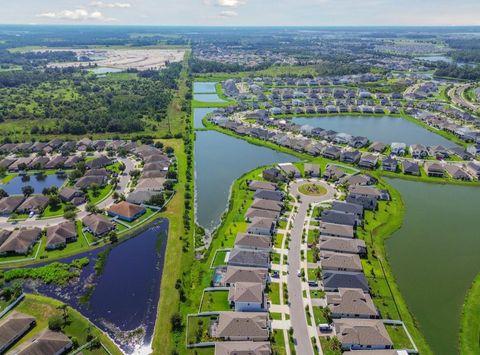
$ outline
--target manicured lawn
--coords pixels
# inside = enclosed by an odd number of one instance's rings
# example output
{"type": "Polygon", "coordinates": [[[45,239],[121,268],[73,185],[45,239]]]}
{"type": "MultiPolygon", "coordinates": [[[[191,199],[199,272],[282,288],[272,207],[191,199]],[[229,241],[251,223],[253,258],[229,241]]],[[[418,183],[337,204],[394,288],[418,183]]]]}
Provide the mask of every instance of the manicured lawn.
{"type": "Polygon", "coordinates": [[[277,253],[272,253],[272,255],[271,260],[272,264],[280,264],[280,260],[281,254],[277,253]]]}
{"type": "Polygon", "coordinates": [[[309,229],[308,231],[307,238],[307,242],[308,244],[312,244],[316,242],[318,238],[319,232],[318,230],[314,229],[309,229]]]}
{"type": "Polygon", "coordinates": [[[316,196],[321,196],[326,195],[327,191],[325,187],[319,184],[315,183],[305,183],[299,187],[299,192],[305,195],[316,196]]]}
{"type": "Polygon", "coordinates": [[[44,247],[44,243],[37,242],[33,247],[31,252],[29,254],[25,255],[8,255],[0,256],[0,261],[1,263],[5,263],[17,261],[24,259],[34,258],[37,253],[38,249],[44,247]]]}
{"type": "Polygon", "coordinates": [[[272,320],[281,320],[282,318],[282,313],[272,312],[269,313],[272,320]]]}
{"type": "Polygon", "coordinates": [[[282,243],[284,235],[280,233],[277,233],[274,238],[274,247],[279,248],[283,247],[282,246],[282,243]]]}
{"type": "Polygon", "coordinates": [[[319,306],[313,306],[313,313],[316,325],[329,323],[329,321],[324,315],[324,308],[319,306]]]}
{"type": "Polygon", "coordinates": [[[227,311],[231,309],[228,299],[228,291],[206,291],[204,294],[203,301],[201,305],[200,312],[223,311],[227,311]]]}
{"type": "Polygon", "coordinates": [[[63,216],[65,204],[63,203],[61,203],[58,207],[54,209],[49,205],[48,205],[42,213],[40,217],[41,218],[50,218],[63,216]]]}
{"type": "Polygon", "coordinates": [[[333,339],[332,337],[320,337],[321,349],[322,347],[323,354],[328,355],[341,355],[342,353],[341,349],[340,348],[333,339]]]}
{"type": "Polygon", "coordinates": [[[473,283],[467,295],[462,311],[459,345],[461,354],[480,354],[480,340],[479,342],[480,334],[480,274],[478,274],[473,283]]]}
{"type": "Polygon", "coordinates": [[[308,249],[307,252],[307,262],[311,263],[315,262],[314,259],[314,251],[310,249],[308,249]]]}
{"type": "Polygon", "coordinates": [[[307,268],[307,277],[308,281],[316,281],[320,279],[317,276],[318,269],[313,268],[309,268],[308,270],[307,268]]]}
{"type": "Polygon", "coordinates": [[[394,348],[397,349],[413,349],[413,346],[410,341],[407,335],[407,334],[402,326],[389,325],[385,325],[385,326],[390,337],[394,344],[394,348]]]}
{"type": "Polygon", "coordinates": [[[287,221],[283,220],[280,220],[278,223],[278,228],[281,229],[286,229],[287,225],[287,221]]]}
{"type": "Polygon", "coordinates": [[[146,208],[146,212],[138,218],[135,220],[131,222],[123,221],[122,219],[122,222],[130,226],[134,226],[142,223],[146,220],[150,218],[154,214],[158,211],[150,208],[146,208]]]}
{"type": "Polygon", "coordinates": [[[285,345],[285,341],[284,334],[283,330],[280,330],[276,329],[274,330],[273,331],[272,342],[271,342],[273,354],[277,355],[281,355],[286,354],[285,345]]]}
{"type": "Polygon", "coordinates": [[[320,290],[311,290],[310,293],[310,297],[313,298],[323,298],[325,296],[325,292],[324,292],[320,290]]]}
{"type": "Polygon", "coordinates": [[[269,284],[269,288],[268,297],[269,299],[272,304],[280,304],[280,285],[281,284],[272,282],[269,284]]]}
{"type": "Polygon", "coordinates": [[[216,252],[214,261],[212,265],[212,267],[221,266],[221,265],[225,265],[227,264],[225,258],[226,260],[227,251],[220,251],[216,252]]]}
{"type": "MultiPolygon", "coordinates": [[[[36,324],[17,344],[21,344],[42,330],[48,327],[48,319],[53,315],[62,316],[62,312],[59,308],[63,303],[43,296],[27,295],[26,298],[14,309],[20,312],[33,316],[36,320],[36,324]]],[[[94,336],[99,338],[102,344],[105,345],[112,354],[123,354],[113,343],[109,338],[85,318],[78,312],[70,307],[67,307],[68,322],[62,329],[63,333],[70,337],[76,338],[80,346],[87,342],[87,336],[89,332],[94,336]]],[[[85,354],[106,354],[106,351],[101,347],[97,349],[86,349],[82,351],[85,354]]]]}
{"type": "Polygon", "coordinates": [[[110,193],[112,193],[113,186],[109,184],[108,184],[99,189],[95,195],[91,189],[87,189],[87,194],[88,200],[92,203],[96,204],[100,202],[106,198],[110,193]]]}

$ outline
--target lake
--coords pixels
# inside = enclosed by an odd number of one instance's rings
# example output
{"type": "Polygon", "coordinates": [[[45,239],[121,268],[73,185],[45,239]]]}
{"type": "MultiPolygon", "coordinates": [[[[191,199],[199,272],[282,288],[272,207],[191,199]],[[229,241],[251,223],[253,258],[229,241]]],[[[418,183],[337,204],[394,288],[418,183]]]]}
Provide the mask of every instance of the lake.
{"type": "Polygon", "coordinates": [[[235,179],[239,178],[243,174],[260,166],[277,163],[298,161],[296,157],[267,148],[251,144],[247,142],[215,131],[200,131],[196,133],[195,152],[195,175],[196,197],[196,220],[200,225],[210,231],[216,228],[228,203],[230,187],[235,179]]]}
{"type": "Polygon", "coordinates": [[[461,309],[467,292],[474,278],[480,271],[480,222],[478,216],[480,196],[480,188],[449,185],[440,185],[406,181],[398,179],[388,179],[389,183],[400,192],[406,205],[406,214],[402,228],[386,241],[387,254],[400,290],[433,350],[435,354],[448,355],[458,353],[457,348],[461,309]]]}
{"type": "Polygon", "coordinates": [[[402,142],[408,145],[412,144],[435,145],[442,145],[446,147],[452,147],[456,145],[448,140],[414,123],[400,117],[390,116],[348,115],[333,115],[335,116],[307,117],[298,117],[291,120],[298,125],[309,125],[315,127],[320,127],[329,130],[367,137],[372,141],[380,141],[387,144],[394,142],[402,142]]]}
{"type": "Polygon", "coordinates": [[[105,251],[105,247],[61,260],[61,262],[69,263],[74,259],[85,257],[90,258],[90,264],[82,270],[80,278],[65,286],[39,285],[35,283],[27,286],[27,290],[34,290],[51,297],[59,299],[78,310],[100,328],[108,333],[111,338],[120,346],[125,353],[131,353],[150,349],[155,324],[165,252],[167,242],[168,220],[159,220],[133,238],[127,240],[113,247],[108,255],[103,271],[99,276],[95,276],[94,265],[100,252],[105,251]],[[87,291],[88,285],[95,285],[93,291],[87,304],[80,302],[80,297],[87,291]]]}
{"type": "Polygon", "coordinates": [[[66,180],[66,176],[59,176],[55,174],[50,175],[28,175],[29,181],[22,181],[22,176],[16,176],[6,184],[0,184],[0,188],[4,189],[9,195],[19,195],[23,194],[22,187],[27,186],[33,187],[35,194],[41,194],[43,189],[55,186],[59,188],[64,184],[66,180]]]}
{"type": "Polygon", "coordinates": [[[216,93],[216,82],[194,82],[193,87],[193,91],[195,94],[204,93],[202,94],[209,93],[216,93]]]}
{"type": "Polygon", "coordinates": [[[415,59],[416,59],[429,62],[444,62],[451,63],[453,62],[452,58],[442,55],[433,55],[431,56],[423,56],[415,57],[415,59]]]}
{"type": "Polygon", "coordinates": [[[194,128],[204,128],[204,126],[202,122],[203,118],[208,114],[216,110],[216,108],[195,108],[193,112],[194,122],[194,128]]]}
{"type": "Polygon", "coordinates": [[[219,97],[216,93],[205,93],[203,94],[194,94],[193,96],[194,100],[202,102],[208,102],[212,103],[225,102],[224,100],[219,97]]]}
{"type": "Polygon", "coordinates": [[[116,68],[100,67],[96,67],[98,68],[90,69],[90,71],[96,74],[101,76],[110,73],[116,73],[124,71],[121,69],[116,68]]]}

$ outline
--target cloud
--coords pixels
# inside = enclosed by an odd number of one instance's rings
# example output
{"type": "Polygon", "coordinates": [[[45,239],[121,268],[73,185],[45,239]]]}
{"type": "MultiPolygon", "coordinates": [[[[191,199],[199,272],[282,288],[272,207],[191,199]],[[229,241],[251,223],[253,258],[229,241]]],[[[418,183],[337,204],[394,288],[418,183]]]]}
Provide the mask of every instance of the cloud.
{"type": "Polygon", "coordinates": [[[211,6],[225,7],[230,8],[236,8],[240,6],[241,5],[243,5],[247,2],[244,0],[204,0],[204,3],[211,6]]]}
{"type": "Polygon", "coordinates": [[[112,19],[105,16],[99,11],[93,11],[89,12],[88,10],[84,9],[75,9],[73,10],[63,10],[41,13],[35,16],[42,18],[58,20],[83,21],[108,21],[112,19]]]}
{"type": "Polygon", "coordinates": [[[223,11],[222,10],[219,14],[220,17],[234,17],[238,15],[239,14],[235,11],[227,10],[223,11]]]}
{"type": "Polygon", "coordinates": [[[123,8],[123,9],[132,7],[130,3],[112,2],[114,3],[112,3],[100,1],[92,1],[90,4],[91,6],[101,8],[123,8]]]}

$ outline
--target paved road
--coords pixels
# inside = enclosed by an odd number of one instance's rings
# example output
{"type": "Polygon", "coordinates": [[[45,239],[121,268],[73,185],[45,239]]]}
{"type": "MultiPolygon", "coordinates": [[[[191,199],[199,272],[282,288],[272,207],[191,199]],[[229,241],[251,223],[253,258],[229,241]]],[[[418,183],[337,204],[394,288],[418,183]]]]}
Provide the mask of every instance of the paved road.
{"type": "MultiPolygon", "coordinates": [[[[47,228],[45,227],[56,225],[65,221],[63,217],[44,219],[37,219],[33,218],[22,221],[16,223],[9,221],[7,217],[2,217],[0,220],[0,228],[5,229],[13,229],[19,227],[32,227],[47,228]]],[[[122,193],[126,192],[126,188],[130,178],[129,174],[135,165],[135,160],[128,158],[119,158],[117,159],[125,164],[125,174],[119,176],[119,182],[116,191],[122,193]]],[[[114,203],[112,196],[110,196],[96,206],[101,209],[107,208],[109,206],[114,203]]],[[[88,214],[85,210],[85,204],[78,206],[79,211],[77,214],[77,219],[81,219],[88,214]]]]}
{"type": "Polygon", "coordinates": [[[291,231],[291,241],[289,245],[289,253],[288,257],[289,263],[288,286],[288,291],[290,306],[290,317],[296,341],[296,349],[298,354],[307,355],[313,355],[314,353],[309,333],[305,312],[305,306],[303,298],[302,283],[301,278],[297,276],[297,272],[301,269],[301,259],[302,235],[305,220],[310,203],[317,203],[334,198],[335,191],[332,187],[324,182],[318,181],[327,188],[327,194],[322,196],[309,196],[303,195],[298,192],[298,187],[302,185],[304,181],[299,180],[292,183],[290,187],[290,193],[295,197],[301,194],[301,201],[298,206],[298,212],[294,219],[291,231]]]}

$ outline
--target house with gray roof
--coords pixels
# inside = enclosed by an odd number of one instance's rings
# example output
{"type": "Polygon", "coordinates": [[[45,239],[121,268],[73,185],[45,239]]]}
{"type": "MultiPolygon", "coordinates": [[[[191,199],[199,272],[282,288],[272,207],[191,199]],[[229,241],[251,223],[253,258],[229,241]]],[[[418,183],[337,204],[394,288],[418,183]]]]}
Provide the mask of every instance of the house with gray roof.
{"type": "Polygon", "coordinates": [[[248,267],[243,267],[228,265],[225,269],[222,279],[222,285],[227,286],[233,285],[237,282],[248,282],[261,283],[265,285],[268,279],[268,269],[264,268],[248,267]]]}
{"type": "Polygon", "coordinates": [[[67,336],[60,332],[54,332],[47,328],[44,329],[44,330],[34,336],[14,350],[16,355],[30,355],[49,354],[58,355],[63,354],[67,352],[71,349],[73,344],[71,340],[67,336]]]}
{"type": "Polygon", "coordinates": [[[366,244],[363,240],[359,239],[351,239],[334,237],[330,237],[320,236],[319,246],[321,251],[329,251],[341,253],[346,253],[357,254],[361,256],[366,256],[367,252],[366,244]]]}
{"type": "Polygon", "coordinates": [[[332,206],[332,210],[340,211],[355,214],[359,219],[363,218],[364,213],[364,209],[362,205],[347,202],[337,201],[333,201],[332,206]]]}
{"type": "Polygon", "coordinates": [[[361,350],[384,349],[393,349],[393,343],[382,321],[374,319],[355,319],[344,318],[334,320],[334,325],[337,337],[341,343],[344,350],[361,350]]]}
{"type": "Polygon", "coordinates": [[[23,255],[27,255],[32,249],[34,244],[40,239],[41,235],[41,228],[22,228],[13,231],[8,237],[0,246],[0,255],[19,254],[23,255]]]}
{"type": "Polygon", "coordinates": [[[0,215],[5,216],[7,216],[11,214],[16,210],[18,206],[20,206],[25,199],[25,197],[21,196],[7,196],[9,197],[2,198],[0,201],[0,215]]]}
{"type": "Polygon", "coordinates": [[[253,250],[237,248],[233,248],[229,253],[228,260],[228,265],[239,266],[253,267],[262,268],[268,268],[270,264],[270,256],[269,252],[260,250],[253,250]]]}
{"type": "Polygon", "coordinates": [[[285,196],[283,192],[279,191],[263,190],[256,190],[254,194],[254,199],[268,200],[277,201],[279,202],[283,200],[285,196]]]}
{"type": "Polygon", "coordinates": [[[382,170],[386,171],[395,172],[397,171],[397,167],[398,163],[396,159],[392,157],[386,157],[382,160],[381,164],[382,166],[382,170]]]}
{"type": "Polygon", "coordinates": [[[374,211],[377,209],[378,200],[374,197],[357,195],[349,194],[348,196],[347,194],[346,202],[362,205],[364,209],[374,211]]]}
{"type": "MultiPolygon", "coordinates": [[[[472,163],[474,162],[469,162],[468,164],[467,162],[466,168],[467,172],[475,178],[480,179],[480,164],[472,163]]],[[[1,204],[1,200],[0,202],[1,204]]]]}
{"type": "Polygon", "coordinates": [[[82,219],[82,222],[86,230],[92,234],[97,237],[102,236],[115,229],[116,227],[115,223],[112,222],[102,215],[96,214],[89,214],[82,219]]]}
{"type": "Polygon", "coordinates": [[[404,174],[409,175],[419,176],[420,174],[420,170],[419,166],[417,162],[409,161],[410,160],[405,160],[402,162],[403,172],[404,174]]]}
{"type": "Polygon", "coordinates": [[[463,169],[463,167],[455,165],[456,164],[446,164],[445,166],[445,170],[448,174],[450,176],[453,178],[458,180],[469,181],[472,179],[470,175],[463,169]]]}
{"type": "Polygon", "coordinates": [[[235,240],[235,247],[239,248],[257,250],[270,250],[272,245],[272,240],[271,236],[261,235],[252,234],[238,233],[235,240]]]}
{"type": "Polygon", "coordinates": [[[323,178],[327,180],[337,181],[338,180],[345,176],[347,174],[342,169],[335,165],[328,165],[323,175],[323,178]]]}
{"type": "Polygon", "coordinates": [[[336,210],[326,210],[321,213],[321,221],[327,223],[339,224],[343,225],[347,225],[355,227],[357,224],[358,219],[356,215],[352,213],[345,212],[336,210]]]}
{"type": "Polygon", "coordinates": [[[251,207],[246,211],[245,215],[245,219],[247,222],[251,222],[256,218],[265,218],[269,219],[278,220],[280,216],[280,212],[271,211],[271,210],[258,209],[252,208],[251,207]]]}
{"type": "Polygon", "coordinates": [[[363,270],[360,258],[357,254],[353,254],[339,253],[327,251],[320,251],[320,258],[322,270],[340,271],[359,272],[363,270]]]}
{"type": "Polygon", "coordinates": [[[17,209],[18,213],[28,214],[32,212],[36,214],[41,214],[43,211],[47,206],[49,201],[49,197],[45,196],[29,196],[17,209]]]}
{"type": "Polygon", "coordinates": [[[320,166],[317,164],[305,163],[304,166],[304,172],[306,176],[311,177],[320,177],[320,166]]]}
{"type": "Polygon", "coordinates": [[[441,164],[437,163],[425,163],[425,172],[426,170],[428,176],[435,177],[443,177],[445,173],[445,169],[444,168],[441,164]]]}
{"type": "Polygon", "coordinates": [[[359,318],[374,319],[379,318],[379,313],[374,304],[370,295],[362,290],[354,288],[339,288],[337,292],[327,292],[326,295],[328,308],[330,309],[332,318],[359,318]]]}
{"type": "Polygon", "coordinates": [[[359,168],[368,169],[372,170],[376,168],[378,161],[378,156],[372,154],[364,153],[361,157],[358,163],[359,168]]]}
{"type": "Polygon", "coordinates": [[[282,212],[284,208],[284,206],[282,202],[274,200],[258,199],[254,199],[253,204],[252,202],[251,208],[266,210],[278,212],[282,212]]]}
{"type": "Polygon", "coordinates": [[[320,236],[332,237],[349,238],[354,238],[354,230],[353,226],[329,223],[321,222],[319,228],[320,236]]]}
{"type": "Polygon", "coordinates": [[[31,316],[15,311],[12,311],[0,321],[0,353],[5,353],[7,349],[17,342],[20,338],[24,336],[31,328],[35,326],[36,322],[35,318],[31,316]]]}
{"type": "Polygon", "coordinates": [[[343,151],[340,156],[340,160],[343,162],[350,164],[354,164],[358,162],[359,161],[361,157],[361,153],[360,152],[355,150],[356,151],[343,151]]]}
{"type": "Polygon", "coordinates": [[[323,283],[325,291],[338,291],[339,288],[357,288],[361,289],[365,292],[369,292],[368,282],[363,272],[348,272],[328,270],[322,270],[323,283]]]}
{"type": "Polygon", "coordinates": [[[341,154],[341,150],[338,147],[334,146],[327,146],[322,152],[322,156],[328,159],[334,160],[338,160],[339,159],[341,154]]]}
{"type": "Polygon", "coordinates": [[[297,178],[301,176],[300,172],[296,166],[291,163],[281,163],[277,165],[287,176],[291,176],[292,177],[297,178]]]}
{"type": "Polygon", "coordinates": [[[219,342],[215,343],[215,355],[232,355],[237,354],[260,355],[271,355],[272,351],[271,346],[269,342],[251,341],[230,341],[226,342],[219,342]]]}
{"type": "Polygon", "coordinates": [[[46,228],[47,243],[46,248],[51,250],[60,248],[65,247],[67,243],[73,242],[77,240],[77,233],[76,226],[74,221],[66,221],[46,228]]]}
{"type": "Polygon", "coordinates": [[[267,218],[263,218],[255,217],[255,219],[254,217],[249,225],[248,223],[247,232],[249,234],[259,234],[268,236],[272,236],[274,234],[276,226],[276,223],[274,219],[267,218]]]}
{"type": "Polygon", "coordinates": [[[248,182],[248,185],[249,189],[254,191],[261,190],[268,190],[273,191],[278,190],[278,185],[274,183],[265,181],[252,180],[248,182]]]}

